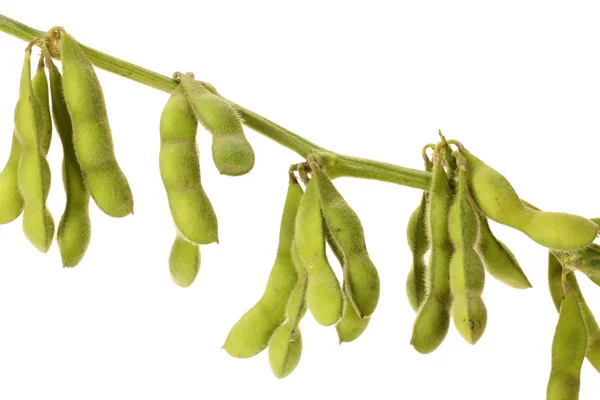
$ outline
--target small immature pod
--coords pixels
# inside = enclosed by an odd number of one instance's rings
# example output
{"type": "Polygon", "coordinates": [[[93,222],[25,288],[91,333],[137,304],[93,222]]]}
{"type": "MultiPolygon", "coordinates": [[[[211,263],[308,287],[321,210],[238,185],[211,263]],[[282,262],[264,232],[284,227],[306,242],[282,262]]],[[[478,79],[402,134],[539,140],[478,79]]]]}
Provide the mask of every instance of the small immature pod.
{"type": "Polygon", "coordinates": [[[276,377],[280,379],[289,375],[296,367],[300,360],[302,348],[302,339],[299,326],[302,319],[306,312],[307,306],[306,301],[308,277],[307,270],[297,245],[294,241],[292,244],[292,257],[298,274],[296,283],[290,295],[286,305],[286,316],[285,321],[274,332],[269,341],[269,360],[272,371],[276,377]]]}
{"type": "Polygon", "coordinates": [[[236,176],[245,174],[253,168],[255,161],[255,154],[250,144],[246,139],[240,119],[235,109],[225,100],[212,92],[200,82],[187,75],[176,73],[175,77],[179,79],[195,116],[205,129],[211,133],[213,138],[212,151],[214,163],[221,174],[236,176]]]}
{"type": "MultiPolygon", "coordinates": [[[[427,234],[426,216],[428,197],[428,192],[424,191],[419,205],[411,214],[407,228],[407,238],[410,250],[413,257],[413,262],[406,281],[406,291],[409,302],[413,310],[417,311],[425,300],[427,288],[426,283],[426,274],[427,266],[424,257],[430,246],[427,234]]],[[[426,171],[431,172],[432,167],[432,163],[424,153],[423,155],[426,166],[426,171]]]]}
{"type": "Polygon", "coordinates": [[[37,100],[38,100],[40,107],[43,125],[42,134],[40,137],[40,146],[44,155],[48,154],[52,136],[52,122],[50,112],[48,81],[45,72],[44,57],[40,57],[40,61],[38,65],[36,73],[33,78],[32,83],[32,88],[37,100]]]}
{"type": "Polygon", "coordinates": [[[476,250],[480,256],[484,264],[486,271],[496,279],[511,287],[519,289],[526,289],[532,287],[530,282],[518,263],[515,257],[508,247],[494,236],[489,226],[487,219],[481,212],[477,212],[479,221],[479,238],[476,245],[476,250]]]}
{"type": "Polygon", "coordinates": [[[292,257],[292,243],[294,236],[296,218],[303,192],[301,187],[292,174],[290,179],[280,227],[279,244],[275,261],[271,271],[263,294],[259,301],[239,319],[228,334],[223,347],[232,357],[243,358],[252,357],[266,348],[273,333],[284,321],[286,316],[286,304],[298,280],[298,272],[292,257]]]}
{"type": "Polygon", "coordinates": [[[430,353],[439,347],[448,332],[452,299],[450,288],[450,272],[449,267],[452,254],[452,245],[449,238],[448,225],[449,210],[452,198],[452,193],[447,176],[442,164],[441,156],[442,148],[438,145],[434,153],[431,186],[429,192],[429,201],[427,211],[427,219],[428,233],[431,245],[431,250],[427,274],[428,294],[416,317],[412,334],[411,343],[416,350],[421,353],[430,353]]]}
{"type": "Polygon", "coordinates": [[[89,213],[89,194],[85,186],[79,164],[77,160],[73,143],[73,133],[71,120],[64,97],[62,77],[56,66],[48,56],[47,61],[50,79],[50,89],[52,96],[52,112],[56,129],[59,134],[63,149],[62,177],[66,196],[66,205],[57,230],[57,240],[64,267],[74,267],[78,265],[87,250],[91,235],[91,223],[89,213]]]}
{"type": "Polygon", "coordinates": [[[484,287],[485,277],[484,267],[481,259],[474,248],[478,238],[479,228],[477,213],[473,206],[468,189],[466,165],[464,158],[458,157],[458,180],[456,194],[449,215],[449,233],[451,242],[455,250],[450,262],[450,276],[451,288],[454,300],[452,311],[455,326],[466,341],[471,344],[475,344],[483,334],[487,323],[487,311],[481,296],[484,287]]]}
{"type": "Polygon", "coordinates": [[[571,400],[579,398],[581,368],[585,357],[587,346],[587,336],[585,324],[575,294],[568,287],[560,305],[559,317],[554,336],[552,347],[552,366],[547,389],[547,400],[571,400]]]}
{"type": "Polygon", "coordinates": [[[117,218],[123,217],[133,213],[133,196],[128,182],[115,157],[111,128],[109,124],[103,92],[93,67],[80,45],[67,33],[63,30],[59,30],[60,40],[60,49],[63,73],[64,96],[72,122],[74,147],[85,181],[88,190],[95,202],[102,211],[108,215],[117,218]]]}
{"type": "Polygon", "coordinates": [[[206,244],[218,242],[218,221],[211,203],[202,186],[201,180],[199,156],[196,140],[197,123],[185,98],[182,86],[180,84],[172,93],[163,110],[160,121],[160,134],[161,142],[159,160],[161,176],[168,197],[170,210],[176,227],[185,238],[197,244],[206,244]]]}
{"type": "Polygon", "coordinates": [[[29,46],[25,53],[25,57],[20,84],[19,98],[15,110],[15,123],[16,131],[21,143],[21,151],[18,169],[18,181],[19,189],[24,201],[23,216],[23,228],[26,238],[40,251],[46,254],[52,242],[55,228],[53,219],[45,204],[49,192],[51,175],[49,167],[40,145],[40,138],[43,133],[43,121],[41,109],[32,89],[30,64],[31,50],[29,46]]]}
{"type": "Polygon", "coordinates": [[[10,154],[4,168],[0,174],[0,203],[0,224],[5,224],[13,221],[20,215],[23,209],[23,199],[19,190],[18,183],[18,168],[21,152],[21,148],[17,134],[15,129],[13,135],[10,154]]]}
{"type": "Polygon", "coordinates": [[[320,207],[328,230],[331,234],[331,238],[342,254],[343,258],[344,280],[345,292],[356,312],[362,319],[372,315],[377,305],[380,293],[380,279],[376,268],[371,260],[367,250],[363,226],[358,216],[345,200],[322,169],[315,163],[311,163],[313,174],[312,180],[316,185],[320,207]]]}
{"type": "Polygon", "coordinates": [[[323,225],[323,218],[319,201],[319,188],[314,173],[312,178],[308,183],[297,214],[295,230],[295,238],[302,261],[306,265],[308,272],[307,300],[309,310],[318,323],[325,326],[333,325],[341,319],[343,311],[343,297],[339,282],[328,261],[326,254],[325,239],[323,225]]]}
{"type": "Polygon", "coordinates": [[[171,248],[169,259],[169,269],[171,278],[179,287],[189,287],[194,281],[199,271],[201,260],[200,246],[187,240],[179,234],[178,234],[171,248]]]}
{"type": "Polygon", "coordinates": [[[459,144],[460,153],[467,159],[469,171],[469,187],[474,200],[488,218],[519,230],[538,243],[548,248],[566,251],[580,249],[589,245],[597,236],[600,228],[590,220],[576,215],[564,213],[538,211],[525,206],[512,186],[504,176],[484,163],[459,144]]]}
{"type": "MultiPolygon", "coordinates": [[[[586,357],[592,366],[600,373],[600,328],[592,312],[584,298],[574,273],[566,273],[566,281],[570,289],[576,296],[586,328],[587,334],[587,344],[586,357]]],[[[557,257],[549,251],[548,280],[550,292],[557,311],[559,311],[562,300],[565,292],[562,282],[563,266],[557,257]]]]}

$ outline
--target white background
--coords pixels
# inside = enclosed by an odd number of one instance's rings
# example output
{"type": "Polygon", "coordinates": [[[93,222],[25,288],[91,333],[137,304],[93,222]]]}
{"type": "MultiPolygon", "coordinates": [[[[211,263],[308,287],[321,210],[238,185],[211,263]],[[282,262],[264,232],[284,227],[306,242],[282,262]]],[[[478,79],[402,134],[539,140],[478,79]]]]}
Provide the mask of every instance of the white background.
{"type": "MultiPolygon", "coordinates": [[[[355,342],[338,346],[335,329],[318,326],[308,314],[303,323],[304,350],[300,364],[290,377],[279,381],[271,375],[266,352],[246,361],[232,358],[220,348],[231,326],[260,297],[275,255],[288,166],[302,159],[248,128],[247,133],[257,155],[256,167],[244,178],[219,177],[210,157],[210,134],[199,131],[203,183],[219,217],[221,244],[202,247],[202,270],[193,286],[183,290],[170,281],[167,260],[174,232],[158,168],[159,117],[168,95],[100,70],[118,158],[135,194],[135,216],[111,220],[92,205],[93,240],[82,263],[74,269],[63,269],[55,242],[48,255],[39,253],[23,237],[20,220],[0,228],[0,399],[183,399],[260,398],[265,399],[378,398],[544,399],[550,364],[550,348],[557,316],[546,286],[546,251],[520,233],[494,223],[493,230],[515,253],[535,288],[521,292],[488,278],[484,295],[490,316],[486,332],[476,347],[465,344],[453,327],[443,345],[431,355],[419,355],[409,344],[414,314],[405,297],[405,280],[411,261],[405,238],[405,225],[421,194],[418,190],[378,182],[341,178],[335,184],[364,221],[368,247],[382,279],[380,304],[367,331],[355,342]]],[[[421,169],[420,148],[435,139],[438,127],[504,174],[524,198],[543,209],[600,217],[597,162],[600,139],[600,74],[598,9],[590,2],[509,2],[490,3],[366,2],[171,1],[151,6],[151,2],[3,1],[0,12],[40,30],[61,24],[82,43],[164,74],[193,70],[199,79],[213,83],[223,95],[334,151],[421,169]]],[[[24,42],[0,33],[0,165],[9,154],[24,42]]],[[[61,148],[56,135],[48,156],[54,179],[48,203],[57,222],[65,204],[60,174],[61,148]]],[[[594,399],[600,391],[600,375],[586,362],[583,366],[581,400],[594,399]]],[[[590,304],[600,318],[600,290],[582,277],[580,281],[590,304]]]]}

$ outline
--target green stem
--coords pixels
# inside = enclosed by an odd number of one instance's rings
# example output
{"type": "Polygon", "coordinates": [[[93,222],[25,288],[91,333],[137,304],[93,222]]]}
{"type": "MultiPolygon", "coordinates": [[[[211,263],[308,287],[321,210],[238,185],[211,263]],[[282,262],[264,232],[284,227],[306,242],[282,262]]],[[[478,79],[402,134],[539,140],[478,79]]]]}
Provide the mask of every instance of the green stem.
{"type": "Polygon", "coordinates": [[[286,129],[275,123],[229,100],[228,100],[239,112],[245,125],[258,132],[266,136],[280,144],[294,151],[304,158],[314,151],[321,151],[326,150],[321,147],[286,129]]]}
{"type": "MultiPolygon", "coordinates": [[[[265,118],[229,100],[240,113],[245,125],[295,152],[305,158],[312,154],[317,154],[323,157],[328,163],[326,169],[327,173],[333,178],[346,176],[351,177],[383,181],[425,190],[429,188],[430,173],[402,167],[377,161],[345,156],[329,151],[317,145],[265,118]]],[[[109,55],[89,47],[82,45],[84,51],[94,65],[100,68],[156,89],[169,93],[176,87],[177,81],[173,79],[109,55]]],[[[45,37],[46,32],[34,29],[0,14],[0,30],[8,34],[28,42],[45,37]]]]}

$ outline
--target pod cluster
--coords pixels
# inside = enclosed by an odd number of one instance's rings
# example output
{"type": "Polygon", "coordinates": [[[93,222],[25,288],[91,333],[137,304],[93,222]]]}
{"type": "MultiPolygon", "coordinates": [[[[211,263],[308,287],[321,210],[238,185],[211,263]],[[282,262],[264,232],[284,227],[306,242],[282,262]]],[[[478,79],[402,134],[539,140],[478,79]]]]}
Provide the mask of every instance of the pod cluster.
{"type": "Polygon", "coordinates": [[[417,314],[413,328],[411,343],[416,350],[424,354],[432,352],[439,347],[447,335],[451,319],[463,338],[470,344],[474,344],[481,338],[487,324],[487,312],[482,296],[485,280],[485,271],[512,287],[527,288],[531,285],[510,250],[492,234],[485,215],[479,208],[471,195],[470,182],[470,165],[461,152],[452,152],[445,139],[436,145],[427,145],[424,150],[425,169],[432,174],[430,189],[423,194],[420,204],[410,217],[407,232],[407,237],[413,260],[406,284],[409,302],[417,314]],[[425,153],[428,148],[434,149],[432,160],[425,153]]]}
{"type": "Polygon", "coordinates": [[[10,155],[0,176],[0,224],[7,224],[22,215],[22,223],[25,236],[39,251],[46,253],[52,244],[55,233],[64,267],[73,267],[79,264],[89,245],[91,233],[91,226],[89,214],[89,202],[90,196],[101,210],[109,216],[119,218],[133,213],[133,196],[127,180],[116,160],[103,92],[92,65],[80,44],[61,28],[53,28],[44,40],[36,40],[27,47],[20,80],[19,95],[14,115],[15,125],[10,155]],[[51,173],[46,157],[50,147],[53,130],[53,124],[62,144],[63,152],[62,176],[66,198],[65,208],[57,227],[46,203],[51,183],[51,173]],[[31,54],[33,45],[40,45],[42,52],[35,75],[31,79],[31,54]],[[62,74],[52,60],[52,56],[61,58],[62,74]]]}
{"type": "Polygon", "coordinates": [[[551,294],[559,315],[552,348],[552,366],[547,391],[547,400],[578,399],[581,367],[585,356],[600,373],[600,329],[578,286],[574,271],[579,271],[600,286],[600,246],[592,242],[598,234],[598,220],[592,220],[570,214],[541,211],[521,200],[506,178],[469,152],[459,142],[447,140],[440,134],[443,140],[436,145],[427,145],[423,150],[426,171],[431,172],[431,187],[423,193],[420,203],[411,215],[407,229],[407,239],[412,256],[412,265],[407,277],[406,290],[409,303],[416,313],[411,343],[416,350],[422,353],[431,353],[443,342],[452,319],[459,333],[469,344],[474,344],[481,338],[487,323],[487,310],[482,298],[486,273],[513,288],[522,289],[530,288],[531,284],[508,247],[493,235],[487,218],[519,230],[535,241],[549,248],[549,284],[551,294]],[[426,154],[427,149],[434,149],[431,159],[426,154]],[[459,149],[452,152],[451,144],[459,149]]]}
{"type": "Polygon", "coordinates": [[[252,357],[268,347],[271,370],[276,377],[283,378],[292,372],[300,360],[302,345],[300,323],[307,310],[320,325],[335,326],[340,343],[354,341],[364,332],[378,303],[380,287],[379,276],[366,248],[363,226],[358,217],[317,163],[310,161],[300,175],[305,184],[305,191],[292,172],[280,228],[279,245],[276,258],[263,294],[256,304],[242,316],[229,332],[223,347],[232,357],[243,358],[252,357]],[[341,269],[341,285],[327,256],[328,246],[332,251],[341,269]]]}
{"type": "Polygon", "coordinates": [[[213,161],[221,174],[235,176],[246,174],[253,168],[255,160],[254,152],[244,134],[240,118],[231,104],[217,94],[212,85],[195,80],[192,73],[183,74],[178,72],[173,75],[179,82],[164,107],[160,119],[160,146],[159,163],[161,176],[167,196],[170,210],[176,230],[176,235],[169,257],[169,269],[172,280],[181,287],[188,287],[193,283],[199,271],[201,259],[200,246],[218,242],[218,220],[212,205],[202,186],[199,155],[196,137],[199,124],[212,134],[212,149],[213,161]]]}

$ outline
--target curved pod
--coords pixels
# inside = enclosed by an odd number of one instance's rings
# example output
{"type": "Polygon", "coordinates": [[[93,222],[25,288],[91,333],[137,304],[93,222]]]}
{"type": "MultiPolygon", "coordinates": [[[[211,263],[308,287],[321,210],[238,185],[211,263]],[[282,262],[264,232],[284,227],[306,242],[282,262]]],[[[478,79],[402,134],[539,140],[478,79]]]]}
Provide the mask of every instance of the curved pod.
{"type": "Polygon", "coordinates": [[[303,192],[299,184],[293,179],[289,184],[280,227],[279,244],[275,261],[269,276],[267,284],[261,297],[257,303],[240,318],[230,331],[223,347],[232,357],[243,358],[252,357],[266,348],[273,333],[284,321],[286,316],[286,305],[298,280],[298,270],[294,263],[292,255],[292,242],[294,237],[296,216],[303,192]]]}
{"type": "Polygon", "coordinates": [[[133,196],[126,177],[117,162],[102,88],[92,65],[80,46],[64,29],[60,34],[60,49],[63,72],[63,81],[64,95],[72,122],[74,147],[85,181],[88,190],[98,207],[107,215],[118,218],[126,216],[133,213],[133,196]]]}
{"type": "Polygon", "coordinates": [[[468,166],[469,187],[472,195],[479,208],[491,219],[519,230],[538,243],[551,249],[564,250],[574,250],[586,247],[598,236],[599,226],[587,219],[576,215],[564,213],[538,211],[525,206],[512,186],[504,176],[484,163],[461,146],[460,152],[466,158],[468,166]]]}

